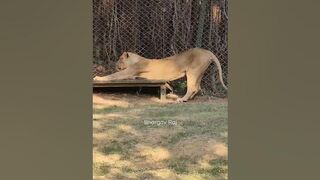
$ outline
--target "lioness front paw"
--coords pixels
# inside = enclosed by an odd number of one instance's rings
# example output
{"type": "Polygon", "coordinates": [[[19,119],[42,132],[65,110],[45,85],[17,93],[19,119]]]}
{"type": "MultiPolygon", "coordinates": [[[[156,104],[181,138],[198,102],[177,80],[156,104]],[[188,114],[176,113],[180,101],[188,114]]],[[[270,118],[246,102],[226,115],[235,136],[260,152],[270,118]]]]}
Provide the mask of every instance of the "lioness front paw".
{"type": "Polygon", "coordinates": [[[178,98],[176,101],[180,103],[187,102],[187,100],[183,98],[178,98]]]}
{"type": "Polygon", "coordinates": [[[103,77],[96,76],[92,79],[95,81],[99,81],[103,80],[103,77]]]}

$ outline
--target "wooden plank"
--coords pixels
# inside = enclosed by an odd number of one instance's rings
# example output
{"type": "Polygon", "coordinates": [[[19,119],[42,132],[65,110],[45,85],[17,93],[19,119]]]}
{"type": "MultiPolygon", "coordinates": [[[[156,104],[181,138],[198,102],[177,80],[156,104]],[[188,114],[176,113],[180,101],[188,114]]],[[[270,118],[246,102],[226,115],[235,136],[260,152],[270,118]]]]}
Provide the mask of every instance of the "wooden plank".
{"type": "Polygon", "coordinates": [[[97,84],[106,84],[104,83],[111,84],[109,83],[115,84],[134,83],[149,83],[153,84],[154,83],[158,83],[163,84],[161,83],[166,83],[166,81],[162,80],[154,80],[138,79],[133,79],[131,80],[119,80],[103,81],[95,81],[92,83],[97,84]]]}
{"type": "Polygon", "coordinates": [[[93,87],[159,87],[163,85],[164,84],[155,84],[139,83],[120,83],[122,84],[118,83],[115,84],[111,83],[102,83],[100,84],[94,84],[93,87]]]}
{"type": "Polygon", "coordinates": [[[130,80],[122,80],[104,81],[94,81],[93,83],[93,87],[160,87],[160,100],[162,101],[166,99],[166,85],[165,87],[166,81],[156,80],[135,79],[134,79],[130,80]]]}
{"type": "Polygon", "coordinates": [[[163,101],[166,99],[166,87],[167,86],[163,85],[161,86],[160,87],[160,100],[163,101]]]}
{"type": "Polygon", "coordinates": [[[93,87],[144,87],[142,86],[149,87],[155,87],[163,85],[167,82],[166,81],[154,80],[153,80],[135,79],[133,80],[122,80],[104,81],[94,81],[93,83],[93,87]]]}

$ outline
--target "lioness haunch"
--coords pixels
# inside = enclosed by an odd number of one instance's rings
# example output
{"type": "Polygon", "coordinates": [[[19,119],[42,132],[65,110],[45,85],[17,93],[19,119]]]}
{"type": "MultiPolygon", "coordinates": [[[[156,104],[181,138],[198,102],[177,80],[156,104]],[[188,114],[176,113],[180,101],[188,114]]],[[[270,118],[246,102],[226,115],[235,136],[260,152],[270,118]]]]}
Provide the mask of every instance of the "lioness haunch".
{"type": "Polygon", "coordinates": [[[95,77],[94,80],[107,80],[117,80],[138,78],[142,78],[152,80],[159,80],[172,81],[180,78],[186,75],[187,79],[187,91],[185,95],[176,101],[185,102],[190,99],[194,97],[198,92],[200,88],[201,81],[205,71],[212,62],[216,64],[219,74],[219,79],[225,89],[228,90],[223,81],[221,66],[216,56],[211,52],[207,50],[199,48],[193,48],[179,54],[169,57],[161,59],[148,59],[131,52],[125,52],[121,55],[119,60],[116,65],[118,72],[102,77],[95,77]]]}

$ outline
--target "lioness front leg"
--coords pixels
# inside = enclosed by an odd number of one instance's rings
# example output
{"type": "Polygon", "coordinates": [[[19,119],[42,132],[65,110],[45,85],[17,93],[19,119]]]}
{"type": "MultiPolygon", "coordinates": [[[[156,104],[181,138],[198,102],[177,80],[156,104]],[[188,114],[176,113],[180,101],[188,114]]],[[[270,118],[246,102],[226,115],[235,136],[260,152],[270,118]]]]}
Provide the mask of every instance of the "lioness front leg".
{"type": "Polygon", "coordinates": [[[131,79],[135,78],[136,74],[137,73],[133,70],[128,68],[128,69],[123,70],[106,76],[101,77],[95,76],[93,80],[100,81],[107,81],[116,80],[131,79]]]}

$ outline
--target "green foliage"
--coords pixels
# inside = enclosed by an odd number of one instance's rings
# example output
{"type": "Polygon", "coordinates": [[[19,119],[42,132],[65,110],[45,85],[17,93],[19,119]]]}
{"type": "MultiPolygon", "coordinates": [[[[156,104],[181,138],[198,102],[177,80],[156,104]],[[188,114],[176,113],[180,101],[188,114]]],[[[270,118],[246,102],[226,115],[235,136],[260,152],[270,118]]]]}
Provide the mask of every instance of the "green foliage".
{"type": "Polygon", "coordinates": [[[187,82],[185,81],[180,81],[176,82],[173,86],[173,90],[178,94],[182,94],[186,92],[187,86],[187,82]]]}

